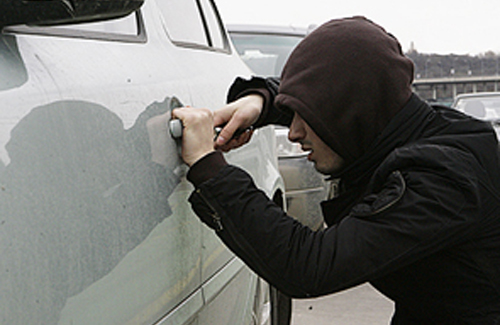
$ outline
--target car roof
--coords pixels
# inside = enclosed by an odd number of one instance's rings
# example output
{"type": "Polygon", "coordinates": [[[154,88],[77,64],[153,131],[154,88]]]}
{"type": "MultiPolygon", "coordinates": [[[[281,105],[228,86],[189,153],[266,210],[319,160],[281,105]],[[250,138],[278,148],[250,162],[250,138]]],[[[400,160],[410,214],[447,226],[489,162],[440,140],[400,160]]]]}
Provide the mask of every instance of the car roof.
{"type": "Polygon", "coordinates": [[[478,97],[491,97],[500,96],[500,92],[479,92],[475,93],[469,93],[461,94],[457,95],[457,99],[461,98],[478,97]]]}
{"type": "Polygon", "coordinates": [[[496,97],[500,97],[500,92],[478,92],[476,93],[468,93],[460,94],[455,97],[454,102],[452,105],[452,107],[456,107],[457,102],[462,99],[473,98],[477,98],[496,97]]]}

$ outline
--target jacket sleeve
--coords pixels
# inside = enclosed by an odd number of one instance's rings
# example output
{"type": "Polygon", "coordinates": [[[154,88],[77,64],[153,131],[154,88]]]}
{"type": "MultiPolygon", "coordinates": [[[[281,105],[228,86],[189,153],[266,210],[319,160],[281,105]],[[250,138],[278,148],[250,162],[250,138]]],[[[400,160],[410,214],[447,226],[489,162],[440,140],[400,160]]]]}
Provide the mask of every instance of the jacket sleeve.
{"type": "Polygon", "coordinates": [[[361,199],[339,223],[325,230],[313,231],[291,218],[256,188],[250,176],[239,168],[229,165],[222,167],[216,176],[202,183],[189,198],[195,212],[203,221],[216,230],[218,235],[230,249],[258,274],[285,294],[297,298],[318,296],[335,292],[378,278],[453,244],[469,229],[479,204],[477,182],[463,157],[454,157],[451,163],[463,162],[464,168],[455,173],[440,164],[416,167],[410,165],[378,174],[371,192],[361,199]]]}
{"type": "Polygon", "coordinates": [[[256,128],[262,127],[270,124],[274,124],[286,126],[289,126],[293,117],[293,112],[279,109],[274,106],[274,99],[278,93],[280,81],[278,78],[271,77],[267,78],[253,77],[249,80],[241,78],[237,78],[232,85],[229,90],[227,98],[228,103],[250,94],[260,94],[264,99],[264,105],[263,110],[259,118],[253,126],[256,128]]]}

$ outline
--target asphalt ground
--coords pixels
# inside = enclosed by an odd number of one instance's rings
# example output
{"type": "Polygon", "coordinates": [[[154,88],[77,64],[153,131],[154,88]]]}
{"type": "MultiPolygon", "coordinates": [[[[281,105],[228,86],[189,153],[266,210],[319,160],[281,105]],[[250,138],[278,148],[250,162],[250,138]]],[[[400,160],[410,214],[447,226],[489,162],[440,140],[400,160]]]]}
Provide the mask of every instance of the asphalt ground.
{"type": "Polygon", "coordinates": [[[389,324],[394,308],[393,303],[368,284],[365,284],[354,288],[331,295],[319,298],[303,300],[293,300],[293,304],[292,325],[379,325],[385,325],[389,324]]]}

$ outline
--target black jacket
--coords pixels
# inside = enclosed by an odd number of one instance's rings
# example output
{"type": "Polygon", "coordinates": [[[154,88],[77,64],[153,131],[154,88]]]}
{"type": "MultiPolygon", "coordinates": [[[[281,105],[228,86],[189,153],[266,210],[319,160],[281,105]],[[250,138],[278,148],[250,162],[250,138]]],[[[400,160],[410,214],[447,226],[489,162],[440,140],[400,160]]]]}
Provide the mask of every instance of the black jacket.
{"type": "MultiPolygon", "coordinates": [[[[197,162],[187,175],[197,188],[190,198],[193,209],[202,220],[217,231],[218,237],[259,275],[285,293],[296,298],[321,296],[355,286],[367,281],[396,303],[392,324],[500,324],[500,183],[498,146],[495,134],[490,125],[444,107],[431,107],[414,95],[403,109],[395,116],[369,151],[340,174],[341,192],[337,198],[321,203],[328,229],[315,232],[295,221],[258,189],[245,171],[227,164],[220,153],[214,153],[197,162]],[[209,169],[211,174],[202,174],[209,169]]],[[[288,123],[289,115],[265,111],[268,121],[288,123]]],[[[241,92],[236,83],[230,96],[241,92]]],[[[274,96],[272,84],[264,87],[274,96]]],[[[259,124],[266,124],[265,118],[259,124]]]]}

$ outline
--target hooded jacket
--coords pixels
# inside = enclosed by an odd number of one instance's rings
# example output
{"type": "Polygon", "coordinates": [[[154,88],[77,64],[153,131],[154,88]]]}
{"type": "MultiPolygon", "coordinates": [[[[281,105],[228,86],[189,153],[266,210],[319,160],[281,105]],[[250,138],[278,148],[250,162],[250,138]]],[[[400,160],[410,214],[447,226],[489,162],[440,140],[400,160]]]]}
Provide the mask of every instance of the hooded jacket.
{"type": "Polygon", "coordinates": [[[445,107],[431,107],[410,92],[414,65],[403,55],[396,39],[365,18],[356,17],[328,22],[306,37],[292,54],[283,71],[281,83],[273,79],[237,80],[229,92],[229,101],[250,92],[258,92],[266,97],[266,107],[256,126],[272,123],[288,124],[292,113],[298,113],[326,144],[346,160],[346,167],[333,177],[340,177],[340,195],[321,204],[328,229],[313,231],[291,218],[256,188],[249,175],[239,168],[228,165],[220,153],[212,153],[193,165],[187,176],[197,188],[190,198],[193,209],[205,223],[216,230],[220,238],[257,273],[284,293],[297,298],[325,295],[355,286],[367,281],[396,303],[392,324],[500,324],[500,180],[497,138],[490,125],[445,107]]]}

